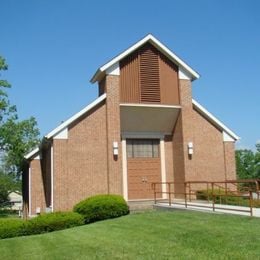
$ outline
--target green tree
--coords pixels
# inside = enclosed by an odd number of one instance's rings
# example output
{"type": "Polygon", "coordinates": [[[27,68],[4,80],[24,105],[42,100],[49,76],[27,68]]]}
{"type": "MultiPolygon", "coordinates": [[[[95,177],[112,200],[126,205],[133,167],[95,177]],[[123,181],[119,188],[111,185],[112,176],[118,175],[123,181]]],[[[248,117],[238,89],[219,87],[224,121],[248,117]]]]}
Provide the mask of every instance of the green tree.
{"type": "Polygon", "coordinates": [[[29,119],[21,121],[10,119],[7,120],[0,129],[0,147],[4,150],[3,163],[5,171],[10,174],[15,174],[18,179],[21,175],[23,169],[24,159],[24,155],[34,148],[39,144],[39,131],[37,127],[37,123],[34,117],[29,118],[29,119]]]}
{"type": "Polygon", "coordinates": [[[247,149],[244,149],[236,150],[236,161],[237,175],[239,179],[243,179],[260,178],[260,144],[256,144],[256,150],[255,152],[251,150],[247,149]]]}
{"type": "Polygon", "coordinates": [[[4,206],[8,205],[9,200],[8,196],[11,191],[15,191],[20,190],[20,183],[13,180],[12,176],[4,174],[5,173],[0,172],[0,208],[4,206]]]}
{"type": "MultiPolygon", "coordinates": [[[[11,87],[10,83],[8,81],[1,79],[0,80],[0,125],[4,123],[3,122],[6,118],[7,117],[12,117],[16,118],[17,117],[16,112],[16,107],[10,104],[6,90],[11,87]]],[[[0,56],[0,72],[8,69],[8,65],[6,63],[4,58],[0,56]]],[[[1,73],[0,75],[1,77],[1,73]]]]}
{"type": "MultiPolygon", "coordinates": [[[[0,151],[2,155],[1,168],[4,173],[12,176],[18,179],[21,175],[22,170],[24,161],[23,156],[28,152],[34,148],[39,144],[39,132],[35,118],[32,117],[28,119],[20,121],[18,117],[16,106],[10,104],[8,96],[7,89],[11,87],[10,83],[5,80],[0,80],[0,151]]],[[[9,69],[4,58],[0,56],[0,72],[9,69]]]]}

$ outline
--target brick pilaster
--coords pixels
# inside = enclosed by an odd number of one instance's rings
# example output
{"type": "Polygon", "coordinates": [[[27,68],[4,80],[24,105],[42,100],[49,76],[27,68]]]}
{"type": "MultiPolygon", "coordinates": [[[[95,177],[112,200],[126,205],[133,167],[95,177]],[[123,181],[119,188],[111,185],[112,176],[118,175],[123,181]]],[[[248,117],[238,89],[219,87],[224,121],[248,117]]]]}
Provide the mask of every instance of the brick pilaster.
{"type": "MultiPolygon", "coordinates": [[[[183,183],[184,181],[188,180],[190,175],[192,171],[192,158],[188,154],[188,142],[193,142],[193,129],[192,125],[194,120],[193,119],[192,95],[191,86],[191,82],[188,80],[179,80],[179,91],[180,99],[181,111],[177,120],[173,134],[173,146],[174,168],[174,181],[179,183],[183,183]]],[[[176,192],[184,192],[184,185],[176,185],[175,188],[176,192]]]]}
{"type": "Polygon", "coordinates": [[[107,157],[108,169],[108,173],[109,193],[118,194],[122,194],[122,175],[121,158],[122,152],[121,154],[120,135],[120,101],[119,90],[120,92],[119,83],[119,76],[111,75],[106,75],[106,85],[107,101],[106,99],[107,109],[106,113],[107,117],[107,151],[108,159],[107,157]],[[119,152],[118,156],[113,156],[113,141],[118,143],[119,152]]]}

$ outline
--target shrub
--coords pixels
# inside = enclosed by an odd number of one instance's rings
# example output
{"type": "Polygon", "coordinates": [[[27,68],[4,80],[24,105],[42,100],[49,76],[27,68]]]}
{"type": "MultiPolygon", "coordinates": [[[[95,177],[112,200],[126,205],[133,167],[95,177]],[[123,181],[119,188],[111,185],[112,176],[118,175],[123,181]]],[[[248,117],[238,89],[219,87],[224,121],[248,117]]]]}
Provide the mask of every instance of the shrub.
{"type": "Polygon", "coordinates": [[[84,220],[83,216],[75,212],[57,212],[53,213],[50,213],[44,214],[29,220],[25,222],[25,226],[23,235],[27,235],[38,234],[55,231],[73,227],[82,225],[84,224],[84,220]]]}
{"type": "Polygon", "coordinates": [[[85,223],[89,223],[97,221],[106,219],[119,217],[123,215],[127,215],[129,213],[129,209],[127,204],[123,198],[122,196],[116,195],[95,195],[97,196],[90,197],[80,202],[74,206],[74,211],[79,213],[83,215],[85,219],[85,223]]]}
{"type": "Polygon", "coordinates": [[[214,189],[213,192],[210,188],[209,190],[200,190],[196,191],[196,198],[198,199],[205,200],[210,199],[208,200],[213,200],[213,193],[215,196],[215,200],[216,202],[220,201],[221,198],[225,196],[231,195],[234,193],[228,192],[226,194],[224,189],[214,189]]]}
{"type": "Polygon", "coordinates": [[[84,217],[76,212],[57,212],[53,213],[44,214],[26,221],[18,219],[4,219],[0,220],[0,239],[26,235],[38,234],[55,231],[82,225],[84,224],[84,217]]]}
{"type": "Polygon", "coordinates": [[[23,234],[24,225],[24,221],[19,219],[13,219],[9,218],[11,219],[1,219],[0,222],[0,239],[9,238],[13,237],[20,236],[23,234]]]}

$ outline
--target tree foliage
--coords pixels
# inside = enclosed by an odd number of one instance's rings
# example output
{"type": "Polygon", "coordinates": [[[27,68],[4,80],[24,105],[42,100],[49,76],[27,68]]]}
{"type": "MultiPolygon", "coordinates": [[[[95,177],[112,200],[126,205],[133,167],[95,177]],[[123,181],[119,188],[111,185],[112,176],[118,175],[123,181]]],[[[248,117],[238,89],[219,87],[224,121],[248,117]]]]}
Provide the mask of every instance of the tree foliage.
{"type": "Polygon", "coordinates": [[[236,158],[237,176],[241,179],[243,179],[260,178],[260,143],[256,144],[256,150],[255,152],[251,150],[247,149],[244,149],[236,150],[236,158]]]}
{"type": "Polygon", "coordinates": [[[12,119],[8,119],[2,127],[0,127],[0,148],[5,151],[3,160],[5,171],[8,173],[16,173],[17,177],[19,177],[23,169],[24,155],[28,152],[33,148],[37,146],[39,142],[38,135],[39,137],[39,131],[37,127],[37,123],[34,117],[32,117],[26,120],[20,121],[12,119]]]}
{"type": "MultiPolygon", "coordinates": [[[[0,125],[1,125],[6,117],[10,117],[10,116],[15,118],[16,116],[16,107],[10,104],[6,90],[11,87],[10,83],[8,81],[1,79],[0,80],[0,125]]],[[[0,72],[8,69],[8,65],[6,64],[5,59],[0,56],[0,72]]],[[[0,75],[1,77],[1,73],[0,75]]]]}
{"type": "Polygon", "coordinates": [[[9,200],[8,196],[10,192],[15,191],[20,191],[20,186],[21,186],[19,181],[14,181],[14,180],[11,175],[3,174],[5,173],[0,172],[0,209],[2,206],[6,206],[8,204],[9,200]]]}
{"type": "MultiPolygon", "coordinates": [[[[7,91],[11,86],[9,82],[0,78],[0,151],[3,156],[2,160],[0,163],[1,171],[14,177],[18,180],[21,175],[24,160],[23,159],[24,155],[31,150],[36,147],[39,142],[39,132],[35,118],[32,117],[28,119],[24,120],[19,120],[17,112],[16,106],[11,104],[8,95],[7,91]]],[[[4,58],[0,56],[0,73],[8,69],[8,67],[4,58]]]]}

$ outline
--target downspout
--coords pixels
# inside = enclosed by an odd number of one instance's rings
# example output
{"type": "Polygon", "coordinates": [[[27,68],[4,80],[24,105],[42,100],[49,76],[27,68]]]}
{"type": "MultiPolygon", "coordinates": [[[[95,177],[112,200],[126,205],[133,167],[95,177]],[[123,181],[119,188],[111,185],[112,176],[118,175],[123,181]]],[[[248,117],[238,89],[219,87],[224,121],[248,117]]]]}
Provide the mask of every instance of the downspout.
{"type": "Polygon", "coordinates": [[[54,162],[53,158],[54,160],[53,149],[53,143],[51,146],[51,211],[54,212],[54,162]]]}

